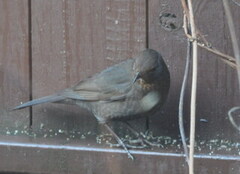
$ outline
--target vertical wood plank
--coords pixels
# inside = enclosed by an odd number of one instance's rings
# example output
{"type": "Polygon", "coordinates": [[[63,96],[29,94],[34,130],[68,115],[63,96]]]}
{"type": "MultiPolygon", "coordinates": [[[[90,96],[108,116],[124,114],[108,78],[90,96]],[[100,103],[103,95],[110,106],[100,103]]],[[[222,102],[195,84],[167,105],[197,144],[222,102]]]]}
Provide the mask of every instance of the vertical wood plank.
{"type": "Polygon", "coordinates": [[[28,20],[28,0],[14,0],[10,1],[4,0],[0,0],[0,123],[1,121],[0,127],[1,131],[5,132],[14,128],[22,128],[26,127],[29,123],[29,111],[28,109],[20,111],[9,112],[9,110],[15,106],[20,104],[19,102],[23,102],[29,100],[29,49],[28,20]]]}
{"type": "MultiPolygon", "coordinates": [[[[99,0],[90,1],[86,0],[80,1],[58,0],[44,1],[32,0],[33,56],[33,98],[35,98],[51,94],[57,91],[71,86],[77,82],[91,75],[100,71],[109,66],[134,55],[145,47],[146,36],[145,23],[145,1],[113,0],[99,0]]],[[[96,131],[97,123],[92,115],[82,109],[73,107],[53,104],[47,104],[34,107],[33,112],[33,127],[38,128],[44,126],[54,129],[63,129],[83,131],[96,131]]]]}
{"type": "Polygon", "coordinates": [[[149,22],[149,34],[148,32],[149,40],[149,47],[157,50],[161,53],[169,68],[171,79],[170,90],[169,95],[167,101],[163,107],[162,112],[155,115],[151,117],[150,124],[150,128],[153,129],[154,134],[158,134],[166,136],[172,136],[176,138],[178,135],[177,117],[178,107],[178,101],[184,66],[186,42],[185,36],[182,29],[182,13],[180,1],[154,0],[149,2],[149,8],[148,12],[149,22]]]}
{"type": "MultiPolygon", "coordinates": [[[[199,59],[200,59],[199,63],[200,69],[199,81],[198,100],[200,104],[198,110],[198,118],[206,117],[209,123],[205,125],[198,122],[197,126],[200,139],[211,139],[216,138],[221,139],[225,139],[229,140],[233,142],[237,142],[240,140],[238,132],[234,129],[229,120],[227,114],[228,110],[232,107],[236,106],[239,102],[239,93],[237,85],[237,77],[236,71],[231,68],[227,65],[218,60],[218,57],[209,53],[204,50],[201,50],[199,59]]],[[[230,55],[234,55],[233,54],[230,37],[222,3],[213,1],[206,1],[206,0],[201,3],[196,3],[196,13],[199,14],[197,18],[199,29],[204,33],[206,37],[212,44],[220,50],[230,55]],[[218,10],[214,10],[212,9],[220,9],[218,10]]],[[[238,19],[239,10],[232,10],[235,19],[238,19]]],[[[239,27],[240,21],[236,20],[236,23],[239,27]]]]}
{"type": "MultiPolygon", "coordinates": [[[[200,49],[199,54],[199,66],[197,104],[197,120],[196,135],[197,141],[216,140],[226,140],[230,142],[239,142],[239,134],[230,124],[227,115],[228,110],[237,104],[239,99],[239,93],[238,95],[236,72],[219,60],[218,57],[204,50],[200,49]],[[207,123],[199,121],[201,119],[206,119],[207,123]]],[[[178,2],[162,0],[155,0],[150,2],[149,7],[149,41],[150,47],[160,50],[167,61],[170,68],[171,78],[171,88],[168,101],[164,108],[163,112],[153,123],[152,127],[154,132],[159,131],[160,134],[165,134],[178,136],[178,107],[179,95],[185,63],[186,51],[186,40],[182,29],[177,27],[171,30],[165,26],[170,26],[169,23],[182,23],[182,11],[180,1],[178,2]],[[160,20],[159,16],[164,13],[173,15],[168,15],[162,25],[159,21],[160,20]]],[[[205,1],[195,1],[194,4],[197,25],[201,32],[205,35],[207,39],[213,46],[226,53],[232,55],[232,49],[229,43],[230,39],[226,26],[222,3],[219,1],[205,1]]],[[[189,107],[190,89],[190,84],[189,82],[185,114],[185,121],[188,122],[189,113],[188,111],[189,107]]],[[[236,19],[239,12],[232,10],[236,19]]],[[[240,27],[238,23],[236,27],[240,27]]]]}

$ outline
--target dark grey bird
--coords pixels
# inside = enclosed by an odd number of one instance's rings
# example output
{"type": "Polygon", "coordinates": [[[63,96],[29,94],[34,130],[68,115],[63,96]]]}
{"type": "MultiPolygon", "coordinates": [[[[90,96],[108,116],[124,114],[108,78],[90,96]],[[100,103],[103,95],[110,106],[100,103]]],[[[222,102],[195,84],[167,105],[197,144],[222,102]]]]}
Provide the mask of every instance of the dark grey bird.
{"type": "Polygon", "coordinates": [[[95,116],[99,123],[104,124],[128,153],[128,154],[132,159],[132,155],[129,152],[124,144],[108,125],[108,121],[118,119],[129,119],[136,118],[148,115],[149,112],[153,112],[161,108],[167,97],[170,85],[170,75],[167,67],[161,55],[157,51],[150,49],[146,49],[134,58],[126,60],[120,63],[110,67],[97,74],[96,74],[91,77],[81,81],[76,85],[51,95],[30,101],[16,107],[12,110],[20,109],[34,105],[51,102],[55,103],[74,104],[84,108],[91,112],[95,116]]]}

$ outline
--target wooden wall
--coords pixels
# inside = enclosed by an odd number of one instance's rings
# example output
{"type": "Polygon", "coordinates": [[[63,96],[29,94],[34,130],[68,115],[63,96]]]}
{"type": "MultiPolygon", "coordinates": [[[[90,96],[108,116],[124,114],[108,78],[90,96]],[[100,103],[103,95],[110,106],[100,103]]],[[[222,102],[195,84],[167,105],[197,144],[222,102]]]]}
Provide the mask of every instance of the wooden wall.
{"type": "MultiPolygon", "coordinates": [[[[182,27],[182,11],[180,1],[157,0],[28,0],[0,0],[0,134],[0,171],[14,172],[45,173],[96,173],[139,173],[139,171],[146,173],[186,173],[187,166],[182,155],[181,143],[179,139],[178,122],[177,116],[179,95],[185,63],[186,51],[186,39],[182,27]],[[105,68],[135,55],[146,47],[158,50],[164,58],[170,70],[171,76],[171,88],[168,100],[161,112],[150,117],[150,129],[155,135],[171,139],[171,143],[159,148],[132,151],[138,160],[132,162],[121,149],[111,148],[104,143],[100,144],[96,143],[96,139],[104,130],[100,129],[94,117],[86,111],[77,107],[52,104],[45,104],[22,110],[10,112],[9,109],[32,98],[44,96],[73,85],[87,77],[105,68]],[[32,122],[32,129],[27,128],[32,122]],[[170,144],[176,140],[176,144],[170,144]]],[[[239,133],[233,128],[228,119],[227,112],[230,108],[239,104],[239,99],[236,72],[220,61],[218,57],[200,48],[199,59],[199,73],[197,107],[197,125],[196,130],[197,152],[196,173],[235,173],[240,170],[239,133]],[[202,118],[208,122],[201,122],[202,118]]],[[[232,47],[221,1],[207,0],[194,1],[194,9],[198,27],[212,45],[227,54],[232,55],[232,47]]],[[[238,37],[240,33],[240,22],[237,20],[240,14],[240,7],[230,2],[235,21],[238,37]]],[[[190,80],[186,97],[185,126],[188,133],[189,121],[189,112],[190,80]]],[[[145,124],[145,119],[132,122],[139,131],[145,124]]]]}

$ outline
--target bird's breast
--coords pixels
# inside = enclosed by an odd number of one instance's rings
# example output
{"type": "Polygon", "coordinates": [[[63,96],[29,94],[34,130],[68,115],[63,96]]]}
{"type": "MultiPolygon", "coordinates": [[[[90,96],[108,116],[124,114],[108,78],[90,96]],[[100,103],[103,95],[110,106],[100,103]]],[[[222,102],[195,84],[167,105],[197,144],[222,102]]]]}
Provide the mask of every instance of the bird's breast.
{"type": "Polygon", "coordinates": [[[158,105],[161,101],[161,94],[157,91],[151,90],[153,91],[150,91],[144,96],[143,97],[140,101],[140,105],[142,109],[146,112],[150,111],[152,109],[158,105]]]}

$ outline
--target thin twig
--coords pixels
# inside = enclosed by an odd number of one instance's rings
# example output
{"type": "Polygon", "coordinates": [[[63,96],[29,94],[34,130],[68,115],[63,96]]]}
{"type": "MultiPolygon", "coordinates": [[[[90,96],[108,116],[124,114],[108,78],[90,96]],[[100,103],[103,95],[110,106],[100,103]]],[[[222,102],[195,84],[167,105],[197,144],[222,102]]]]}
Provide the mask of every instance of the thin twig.
{"type": "Polygon", "coordinates": [[[189,13],[188,6],[186,2],[186,0],[181,0],[182,5],[184,14],[185,14],[188,19],[189,19],[189,13]]]}
{"type": "MultiPolygon", "coordinates": [[[[194,40],[193,43],[193,64],[192,81],[191,96],[191,100],[190,113],[191,117],[190,126],[190,141],[189,160],[189,174],[193,174],[194,172],[194,152],[195,134],[196,108],[196,101],[197,83],[197,55],[198,49],[197,40],[194,40]]],[[[189,17],[190,25],[192,36],[193,38],[197,38],[197,35],[195,25],[193,10],[192,4],[192,0],[188,0],[189,13],[189,17]]]]}
{"type": "Polygon", "coordinates": [[[235,1],[236,0],[232,0],[232,1],[235,5],[240,6],[240,3],[235,1]]]}
{"type": "MultiPolygon", "coordinates": [[[[232,16],[229,5],[228,0],[223,0],[223,4],[227,20],[230,33],[233,47],[234,55],[235,59],[236,57],[237,67],[238,67],[239,67],[240,63],[240,55],[238,43],[236,34],[234,25],[232,16]]],[[[237,69],[238,78],[239,86],[239,90],[240,88],[240,69],[238,68],[237,69]]]]}
{"type": "Polygon", "coordinates": [[[207,50],[212,53],[217,54],[215,55],[221,56],[221,60],[223,61],[233,68],[237,68],[236,62],[234,58],[233,57],[223,53],[218,50],[214,48],[210,48],[200,43],[198,43],[198,46],[207,50]]]}
{"type": "Polygon", "coordinates": [[[220,56],[221,60],[223,61],[232,67],[235,68],[237,67],[235,59],[231,56],[225,54],[221,52],[215,48],[211,47],[208,46],[211,45],[201,33],[197,28],[195,25],[196,31],[196,39],[195,37],[194,39],[188,32],[187,29],[187,21],[189,18],[189,10],[185,0],[181,0],[182,5],[184,14],[183,21],[183,26],[185,34],[188,38],[189,39],[193,41],[196,40],[197,39],[197,42],[200,47],[205,49],[219,56],[220,56]],[[201,42],[204,42],[202,43],[200,43],[199,39],[198,38],[201,38],[201,42]]]}
{"type": "MultiPolygon", "coordinates": [[[[233,48],[234,55],[236,59],[237,65],[237,67],[239,67],[240,65],[240,54],[239,47],[236,34],[233,20],[230,8],[228,1],[229,0],[223,0],[223,4],[226,16],[231,37],[232,44],[233,48]]],[[[230,109],[230,111],[228,113],[231,124],[238,130],[240,129],[236,124],[232,117],[231,113],[239,108],[233,107],[235,108],[230,109]]],[[[237,68],[237,72],[239,85],[239,92],[240,90],[240,68],[238,68],[237,68]]]]}
{"type": "Polygon", "coordinates": [[[189,164],[189,157],[188,150],[186,142],[186,138],[184,129],[183,120],[183,105],[184,97],[186,89],[187,79],[189,72],[189,67],[191,52],[191,43],[188,39],[187,50],[186,62],[184,76],[181,89],[179,103],[179,127],[181,138],[183,145],[184,151],[186,158],[187,163],[189,164]]]}
{"type": "Polygon", "coordinates": [[[239,127],[233,118],[233,117],[232,113],[240,109],[240,107],[235,107],[231,108],[228,112],[228,116],[231,123],[239,132],[240,130],[240,125],[239,127]]]}
{"type": "MultiPolygon", "coordinates": [[[[197,40],[197,42],[198,46],[207,50],[212,53],[216,54],[216,55],[220,56],[221,60],[225,62],[227,64],[233,68],[237,68],[236,61],[234,58],[234,57],[228,55],[221,52],[215,48],[207,46],[208,44],[209,46],[209,44],[205,38],[204,43],[204,44],[199,42],[199,40],[197,40]]],[[[194,39],[191,35],[186,32],[186,27],[185,25],[186,21],[185,21],[186,19],[184,18],[184,28],[185,34],[189,40],[193,41],[197,39],[194,39]]],[[[201,36],[200,34],[199,36],[201,36]]]]}

